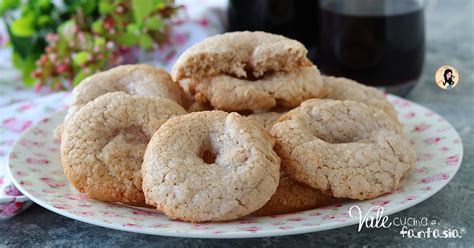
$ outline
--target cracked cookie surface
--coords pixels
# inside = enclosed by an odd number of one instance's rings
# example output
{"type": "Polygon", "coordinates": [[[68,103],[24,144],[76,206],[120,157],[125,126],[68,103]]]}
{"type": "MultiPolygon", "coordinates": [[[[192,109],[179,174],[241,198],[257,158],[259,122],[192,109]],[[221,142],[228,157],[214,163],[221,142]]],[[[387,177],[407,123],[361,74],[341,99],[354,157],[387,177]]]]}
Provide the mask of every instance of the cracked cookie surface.
{"type": "Polygon", "coordinates": [[[182,106],[186,106],[186,99],[183,90],[179,84],[172,81],[169,75],[165,70],[155,67],[143,64],[125,65],[115,67],[109,70],[97,73],[84,79],[72,92],[72,103],[65,120],[67,120],[77,112],[84,105],[100,96],[110,92],[124,92],[131,95],[150,96],[162,97],[176,102],[182,106]]]}
{"type": "Polygon", "coordinates": [[[61,160],[65,174],[74,187],[79,191],[85,193],[92,199],[109,202],[120,202],[133,205],[145,206],[145,200],[142,189],[142,182],[140,170],[146,146],[154,133],[169,117],[186,114],[185,110],[178,104],[170,100],[158,97],[131,96],[120,91],[103,95],[88,103],[82,108],[65,124],[61,142],[61,160]]]}
{"type": "Polygon", "coordinates": [[[307,51],[303,44],[295,40],[290,39],[283,36],[258,31],[254,32],[245,31],[243,32],[231,32],[214,36],[194,45],[185,51],[178,59],[172,69],[171,75],[174,81],[179,81],[185,78],[203,78],[222,74],[226,74],[242,78],[247,78],[251,76],[248,72],[251,71],[252,76],[258,77],[269,71],[292,71],[301,66],[313,65],[306,57],[307,51]]]}
{"type": "Polygon", "coordinates": [[[324,83],[324,88],[326,89],[327,95],[325,98],[329,99],[340,100],[349,100],[364,103],[372,107],[380,109],[384,111],[393,121],[396,125],[401,126],[397,116],[397,112],[392,105],[386,98],[382,92],[373,87],[367,86],[350,79],[341,77],[323,76],[322,79],[324,83]]]}
{"type": "Polygon", "coordinates": [[[352,101],[322,100],[314,99],[303,102],[300,107],[292,110],[280,118],[271,130],[271,134],[276,138],[277,142],[275,149],[282,160],[282,168],[293,178],[323,192],[338,198],[367,199],[373,198],[396,189],[402,176],[414,167],[416,162],[416,154],[413,146],[405,136],[397,130],[389,116],[382,111],[364,104],[352,101]]]}
{"type": "Polygon", "coordinates": [[[191,113],[171,119],[161,126],[152,138],[146,150],[142,167],[143,187],[147,203],[156,207],[170,218],[194,222],[218,221],[231,220],[250,214],[264,205],[274,193],[278,185],[279,175],[280,159],[273,150],[273,142],[268,133],[250,121],[236,113],[228,113],[221,111],[207,111],[191,113]]]}

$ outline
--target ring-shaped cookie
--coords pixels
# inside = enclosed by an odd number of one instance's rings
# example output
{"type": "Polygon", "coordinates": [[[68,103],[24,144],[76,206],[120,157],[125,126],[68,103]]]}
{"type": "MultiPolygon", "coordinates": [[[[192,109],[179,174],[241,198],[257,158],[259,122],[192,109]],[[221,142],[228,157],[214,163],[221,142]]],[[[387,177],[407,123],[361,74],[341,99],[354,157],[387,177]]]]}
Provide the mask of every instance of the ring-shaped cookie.
{"type": "Polygon", "coordinates": [[[162,97],[176,102],[185,108],[186,102],[186,98],[183,90],[179,84],[172,81],[170,75],[165,70],[145,64],[138,64],[136,65],[124,65],[115,67],[109,70],[97,73],[82,80],[80,84],[73,89],[72,96],[72,102],[65,119],[65,122],[79,110],[83,106],[87,103],[106,93],[119,91],[132,95],[149,96],[162,97]]]}
{"type": "Polygon", "coordinates": [[[207,101],[213,108],[229,111],[258,110],[263,109],[269,109],[276,106],[291,107],[296,107],[302,102],[308,99],[325,97],[326,93],[323,87],[323,82],[319,70],[314,66],[303,66],[291,72],[277,72],[271,73],[253,81],[225,75],[216,76],[211,78],[205,78],[201,80],[195,79],[191,80],[190,86],[192,91],[196,93],[195,97],[198,102],[206,103],[207,101]]]}
{"type": "Polygon", "coordinates": [[[220,111],[206,111],[192,113],[171,119],[161,126],[152,138],[146,150],[142,167],[143,181],[143,188],[147,203],[156,207],[170,218],[194,222],[218,221],[231,220],[250,214],[264,205],[274,193],[278,185],[280,159],[273,150],[273,142],[268,133],[250,121],[236,113],[228,113],[220,111]]]}
{"type": "Polygon", "coordinates": [[[396,189],[402,176],[414,167],[416,162],[416,154],[413,146],[405,136],[397,130],[392,121],[383,111],[354,101],[321,100],[315,99],[303,102],[300,107],[292,110],[280,118],[271,130],[271,134],[276,138],[277,142],[275,149],[282,160],[282,168],[293,178],[323,192],[339,198],[366,199],[373,198],[396,189]]]}
{"type": "Polygon", "coordinates": [[[171,100],[155,97],[132,96],[121,92],[116,92],[103,95],[88,103],[82,108],[65,124],[61,142],[61,159],[65,174],[74,187],[81,192],[85,192],[92,199],[109,202],[120,202],[133,205],[145,206],[145,201],[142,189],[142,182],[140,170],[146,146],[154,133],[169,117],[186,114],[185,110],[179,105],[171,100]]]}
{"type": "Polygon", "coordinates": [[[353,80],[347,78],[341,77],[323,76],[322,79],[324,83],[324,87],[327,94],[325,98],[329,99],[340,100],[349,100],[364,103],[372,107],[380,109],[384,111],[393,121],[397,125],[401,127],[401,125],[398,119],[396,111],[390,102],[388,101],[383,93],[375,88],[361,84],[353,80]]]}
{"type": "Polygon", "coordinates": [[[270,71],[292,71],[298,67],[312,64],[306,57],[307,51],[303,44],[295,40],[290,39],[283,36],[262,32],[253,32],[245,31],[243,32],[231,32],[210,37],[201,42],[194,45],[185,51],[178,59],[172,69],[171,75],[174,81],[179,81],[185,78],[203,78],[222,74],[226,74],[242,78],[247,78],[252,76],[259,77],[270,71]]]}

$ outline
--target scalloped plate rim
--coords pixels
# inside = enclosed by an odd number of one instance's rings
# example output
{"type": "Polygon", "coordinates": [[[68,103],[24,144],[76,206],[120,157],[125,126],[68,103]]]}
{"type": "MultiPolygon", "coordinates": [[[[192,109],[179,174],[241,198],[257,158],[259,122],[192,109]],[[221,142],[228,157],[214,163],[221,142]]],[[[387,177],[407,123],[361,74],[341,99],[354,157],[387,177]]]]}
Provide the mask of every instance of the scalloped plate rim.
{"type": "MultiPolygon", "coordinates": [[[[111,229],[135,233],[173,237],[200,238],[225,239],[232,238],[249,238],[270,237],[292,235],[324,231],[358,224],[358,220],[354,218],[346,222],[335,222],[322,226],[302,226],[294,229],[284,230],[277,229],[273,230],[261,230],[257,232],[225,232],[217,235],[213,235],[197,230],[193,233],[189,232],[182,232],[175,230],[148,230],[130,229],[123,226],[106,223],[92,218],[82,217],[68,212],[68,211],[56,208],[31,194],[26,190],[17,182],[17,178],[13,176],[11,162],[10,164],[10,153],[7,159],[8,165],[7,172],[15,186],[28,198],[39,205],[51,211],[69,218],[86,223],[111,229]]],[[[460,141],[458,145],[460,146],[459,160],[455,170],[442,186],[404,205],[386,210],[383,215],[386,216],[403,211],[416,205],[426,200],[437,193],[447,185],[454,177],[462,164],[464,149],[461,137],[457,131],[445,118],[433,111],[421,105],[409,100],[396,96],[388,94],[390,98],[401,99],[409,102],[417,107],[430,111],[442,118],[446,123],[454,132],[457,137],[460,141]]],[[[19,141],[29,134],[31,130],[39,125],[41,121],[30,127],[23,133],[19,137],[13,144],[11,151],[15,151],[19,141]]],[[[66,110],[60,110],[42,119],[52,118],[57,115],[64,114],[66,110]]],[[[299,213],[314,211],[315,209],[298,212],[299,213]]],[[[269,216],[263,217],[255,217],[260,219],[265,218],[272,218],[269,216]]]]}

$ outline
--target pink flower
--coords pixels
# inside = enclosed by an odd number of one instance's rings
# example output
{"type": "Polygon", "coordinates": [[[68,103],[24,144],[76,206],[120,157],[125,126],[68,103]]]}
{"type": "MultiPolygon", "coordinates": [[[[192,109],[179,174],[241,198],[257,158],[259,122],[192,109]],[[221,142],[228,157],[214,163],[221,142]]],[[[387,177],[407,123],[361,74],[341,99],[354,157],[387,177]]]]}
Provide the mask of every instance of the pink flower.
{"type": "Polygon", "coordinates": [[[129,223],[125,224],[122,225],[125,227],[131,227],[140,229],[144,228],[140,225],[129,223]]]}
{"type": "Polygon", "coordinates": [[[94,213],[93,212],[85,211],[77,211],[74,213],[76,213],[83,216],[94,216],[94,213]]]}
{"type": "Polygon", "coordinates": [[[404,114],[403,117],[409,119],[413,118],[417,115],[413,112],[409,112],[409,113],[404,114]]]}
{"type": "Polygon", "coordinates": [[[408,202],[409,201],[416,199],[418,197],[411,195],[413,196],[408,196],[405,198],[408,202]]]}
{"type": "Polygon", "coordinates": [[[49,160],[43,159],[36,159],[32,158],[28,158],[24,161],[26,161],[26,163],[31,164],[44,165],[49,164],[49,160]]]}
{"type": "Polygon", "coordinates": [[[7,186],[4,190],[4,193],[9,196],[21,196],[22,194],[17,188],[11,185],[7,186]]]}
{"type": "Polygon", "coordinates": [[[417,173],[422,173],[426,172],[426,167],[421,167],[423,168],[416,168],[415,171],[417,173]]]}
{"type": "Polygon", "coordinates": [[[431,127],[431,125],[426,124],[422,123],[422,124],[415,125],[414,129],[412,130],[415,132],[421,133],[422,132],[431,127]]]}
{"type": "Polygon", "coordinates": [[[445,152],[450,150],[450,148],[445,146],[439,149],[442,151],[446,151],[445,152]]]}
{"type": "Polygon", "coordinates": [[[425,112],[425,116],[429,117],[434,115],[434,112],[430,111],[426,111],[428,112],[425,112]]]}
{"type": "Polygon", "coordinates": [[[65,183],[62,183],[58,182],[51,178],[40,178],[40,180],[44,182],[50,187],[55,188],[64,187],[65,185],[65,183]]]}
{"type": "Polygon", "coordinates": [[[434,156],[434,154],[432,153],[426,153],[422,154],[418,156],[417,157],[417,161],[426,161],[431,160],[434,156]]]}
{"type": "Polygon", "coordinates": [[[249,227],[241,229],[241,230],[254,233],[262,229],[260,227],[252,226],[254,227],[249,227]]]}
{"type": "Polygon", "coordinates": [[[440,142],[442,138],[440,137],[432,137],[425,139],[425,143],[430,144],[436,144],[440,142]]]}
{"type": "Polygon", "coordinates": [[[81,200],[81,197],[77,195],[71,194],[65,194],[63,197],[67,199],[72,200],[78,201],[81,200]]]}
{"type": "Polygon", "coordinates": [[[157,215],[153,212],[141,210],[134,210],[131,212],[135,215],[146,216],[150,216],[157,215]]]}
{"type": "Polygon", "coordinates": [[[176,55],[176,51],[174,50],[170,52],[166,55],[165,60],[165,61],[169,63],[170,62],[171,62],[176,55]]]}
{"type": "Polygon", "coordinates": [[[30,140],[22,139],[24,140],[20,140],[19,143],[21,145],[29,148],[34,147],[40,147],[44,146],[44,143],[43,142],[39,142],[30,140]]]}
{"type": "Polygon", "coordinates": [[[431,177],[424,178],[420,181],[423,183],[430,183],[436,181],[447,180],[449,178],[449,174],[445,173],[441,173],[437,174],[431,177]]]}
{"type": "Polygon", "coordinates": [[[458,164],[460,157],[459,159],[459,155],[456,154],[456,155],[449,156],[446,161],[447,164],[451,166],[453,166],[457,165],[457,162],[458,164]]]}
{"type": "Polygon", "coordinates": [[[390,203],[390,201],[388,200],[378,200],[380,201],[376,201],[372,202],[372,205],[379,206],[384,206],[390,203]]]}
{"type": "Polygon", "coordinates": [[[17,171],[16,174],[21,177],[23,176],[27,176],[29,174],[27,172],[21,171],[17,171]]]}
{"type": "Polygon", "coordinates": [[[206,18],[204,18],[200,20],[199,23],[202,27],[208,27],[209,25],[209,20],[206,18]]]}
{"type": "Polygon", "coordinates": [[[11,118],[9,118],[3,121],[3,125],[7,128],[13,132],[18,133],[20,133],[24,131],[31,126],[32,122],[31,120],[24,120],[26,121],[19,120],[13,117],[11,118]]]}
{"type": "Polygon", "coordinates": [[[56,204],[52,206],[58,209],[62,209],[66,210],[71,208],[71,206],[67,204],[56,204]]]}
{"type": "Polygon", "coordinates": [[[33,107],[35,105],[31,104],[25,104],[23,105],[22,105],[17,109],[21,112],[25,111],[33,107]]]}
{"type": "Polygon", "coordinates": [[[431,186],[427,186],[422,188],[419,190],[427,191],[431,191],[433,188],[431,186]]]}
{"type": "Polygon", "coordinates": [[[295,218],[290,218],[287,220],[291,221],[295,221],[296,222],[306,220],[306,219],[299,217],[293,217],[295,218]]]}
{"type": "Polygon", "coordinates": [[[21,210],[22,206],[23,206],[23,202],[12,202],[14,203],[0,204],[0,214],[4,216],[12,216],[20,210],[21,210]]]}
{"type": "Polygon", "coordinates": [[[33,184],[29,181],[20,181],[20,185],[25,186],[30,186],[33,184]]]}
{"type": "Polygon", "coordinates": [[[184,33],[179,33],[175,34],[174,38],[174,42],[178,45],[183,45],[187,42],[188,38],[188,36],[184,33]]]}

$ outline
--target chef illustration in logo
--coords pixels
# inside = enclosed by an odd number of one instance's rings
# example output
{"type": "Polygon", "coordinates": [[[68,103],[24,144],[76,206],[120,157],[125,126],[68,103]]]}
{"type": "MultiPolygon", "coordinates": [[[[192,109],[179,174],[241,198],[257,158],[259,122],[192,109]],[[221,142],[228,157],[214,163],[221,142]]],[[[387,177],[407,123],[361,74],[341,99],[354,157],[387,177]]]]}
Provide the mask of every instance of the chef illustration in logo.
{"type": "Polygon", "coordinates": [[[459,81],[459,73],[454,67],[447,65],[440,67],[437,71],[435,75],[435,79],[438,86],[441,88],[446,90],[450,90],[457,86],[457,85],[459,81]]]}

